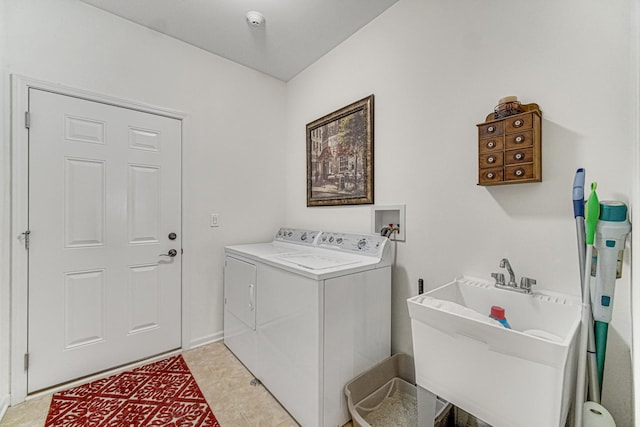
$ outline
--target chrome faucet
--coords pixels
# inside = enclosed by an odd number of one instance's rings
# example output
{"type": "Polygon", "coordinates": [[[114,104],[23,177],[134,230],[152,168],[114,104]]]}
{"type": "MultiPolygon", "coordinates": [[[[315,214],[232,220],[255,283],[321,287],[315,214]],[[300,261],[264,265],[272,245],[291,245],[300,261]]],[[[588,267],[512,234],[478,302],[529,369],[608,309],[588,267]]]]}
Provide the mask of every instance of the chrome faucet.
{"type": "Polygon", "coordinates": [[[495,286],[502,289],[506,289],[514,291],[529,294],[533,293],[531,287],[536,284],[536,280],[522,276],[520,286],[517,285],[516,280],[515,274],[512,268],[508,259],[504,258],[500,262],[500,268],[506,268],[509,274],[509,282],[505,284],[505,279],[503,273],[492,273],[492,277],[496,280],[495,286]]]}
{"type": "Polygon", "coordinates": [[[522,289],[524,293],[532,293],[531,286],[536,284],[536,280],[534,279],[529,278],[525,277],[521,277],[520,289],[522,289]]]}
{"type": "Polygon", "coordinates": [[[513,287],[517,287],[517,284],[515,280],[515,275],[513,270],[508,259],[504,258],[500,260],[500,268],[506,268],[509,274],[509,281],[507,285],[513,287]]]}

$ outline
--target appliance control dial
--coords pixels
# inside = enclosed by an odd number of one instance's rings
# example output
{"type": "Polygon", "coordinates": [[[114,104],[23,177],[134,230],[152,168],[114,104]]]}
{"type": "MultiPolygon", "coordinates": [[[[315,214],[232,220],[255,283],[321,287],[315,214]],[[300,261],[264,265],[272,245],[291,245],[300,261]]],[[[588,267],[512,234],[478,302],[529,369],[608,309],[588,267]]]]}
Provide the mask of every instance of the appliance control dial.
{"type": "Polygon", "coordinates": [[[308,237],[306,232],[303,232],[301,236],[300,237],[301,240],[304,241],[308,238],[306,237],[308,237]]]}
{"type": "Polygon", "coordinates": [[[340,245],[341,244],[343,243],[343,238],[339,237],[336,239],[336,243],[340,245]]]}
{"type": "Polygon", "coordinates": [[[357,244],[358,249],[363,250],[365,248],[367,244],[367,240],[363,238],[364,239],[360,239],[357,244]]]}

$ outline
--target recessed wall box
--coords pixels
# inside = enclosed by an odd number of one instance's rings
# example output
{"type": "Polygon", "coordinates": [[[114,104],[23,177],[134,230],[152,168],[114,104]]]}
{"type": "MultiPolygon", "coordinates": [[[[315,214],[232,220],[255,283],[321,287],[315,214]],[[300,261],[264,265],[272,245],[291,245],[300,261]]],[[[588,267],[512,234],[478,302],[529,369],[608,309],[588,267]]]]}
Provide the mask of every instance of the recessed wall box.
{"type": "Polygon", "coordinates": [[[405,231],[406,227],[405,222],[405,204],[400,205],[374,206],[372,208],[372,228],[371,232],[374,234],[380,234],[383,227],[393,227],[398,228],[397,232],[393,233],[390,237],[391,240],[402,241],[406,241],[406,235],[405,231]]]}

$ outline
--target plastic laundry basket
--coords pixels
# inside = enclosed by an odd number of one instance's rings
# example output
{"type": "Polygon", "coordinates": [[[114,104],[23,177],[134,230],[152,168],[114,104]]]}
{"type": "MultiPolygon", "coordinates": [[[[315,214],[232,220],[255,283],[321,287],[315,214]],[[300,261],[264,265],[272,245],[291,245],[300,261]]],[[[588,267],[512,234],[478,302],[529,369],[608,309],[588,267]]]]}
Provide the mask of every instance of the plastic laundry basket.
{"type": "MultiPolygon", "coordinates": [[[[393,425],[400,427],[410,427],[417,426],[417,406],[414,365],[412,356],[402,353],[398,353],[386,359],[352,380],[345,387],[349,412],[355,427],[369,427],[388,426],[388,420],[393,420],[393,425]]],[[[450,404],[438,399],[434,427],[445,427],[452,412],[450,404]]]]}

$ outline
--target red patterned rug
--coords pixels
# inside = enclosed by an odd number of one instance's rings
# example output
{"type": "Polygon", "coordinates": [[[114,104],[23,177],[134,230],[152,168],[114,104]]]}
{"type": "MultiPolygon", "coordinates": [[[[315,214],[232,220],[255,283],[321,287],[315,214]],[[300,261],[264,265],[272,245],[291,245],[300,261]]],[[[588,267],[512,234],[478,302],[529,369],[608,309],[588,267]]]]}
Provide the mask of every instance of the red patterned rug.
{"type": "Polygon", "coordinates": [[[132,370],[54,394],[46,421],[45,427],[61,426],[68,427],[104,427],[108,426],[131,427],[163,426],[180,427],[220,427],[182,356],[178,355],[132,370]]]}

